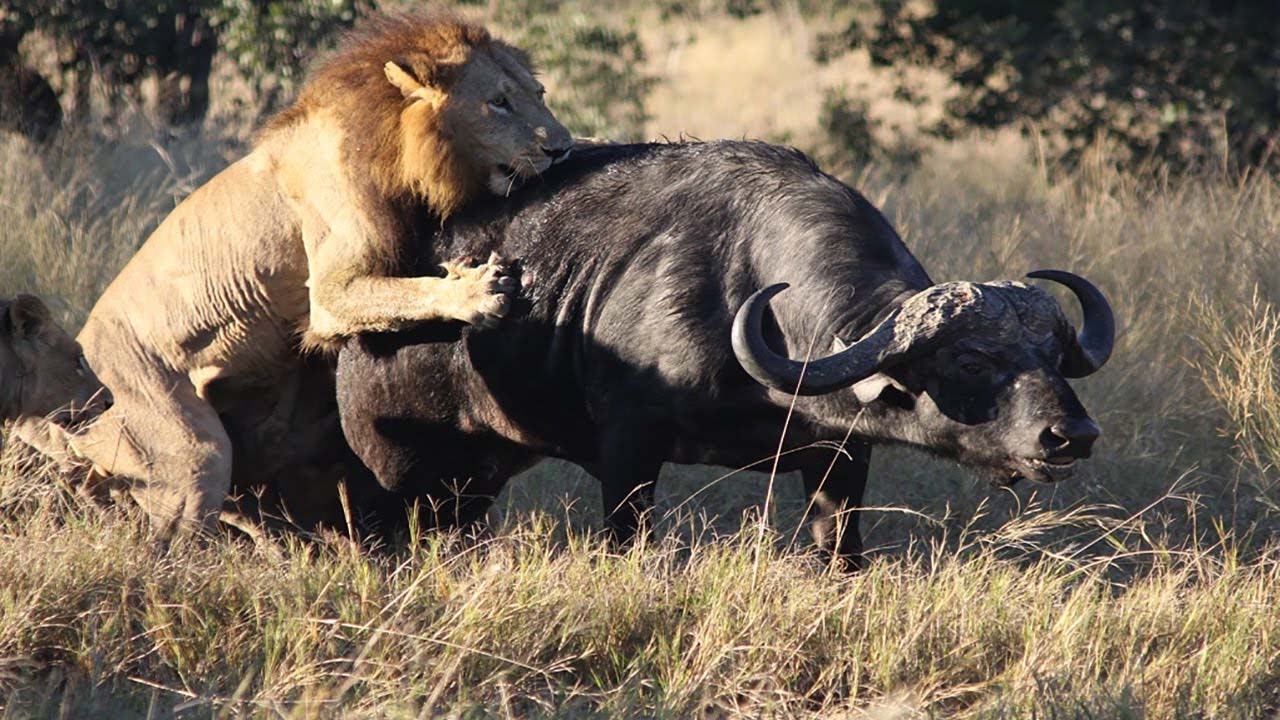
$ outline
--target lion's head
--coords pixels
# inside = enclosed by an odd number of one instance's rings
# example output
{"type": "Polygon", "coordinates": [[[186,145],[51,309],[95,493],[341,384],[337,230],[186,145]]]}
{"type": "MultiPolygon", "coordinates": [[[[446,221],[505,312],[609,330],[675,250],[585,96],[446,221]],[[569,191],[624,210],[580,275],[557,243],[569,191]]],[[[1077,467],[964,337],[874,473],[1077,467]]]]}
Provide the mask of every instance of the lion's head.
{"type": "Polygon", "coordinates": [[[54,321],[45,305],[35,296],[20,295],[11,301],[0,300],[0,420],[48,417],[61,426],[93,419],[110,405],[110,395],[86,363],[79,344],[54,321]]]}
{"type": "Polygon", "coordinates": [[[410,192],[442,216],[447,216],[482,188],[501,195],[568,154],[573,138],[543,103],[543,88],[534,76],[529,59],[521,50],[491,37],[485,29],[447,14],[427,17],[400,15],[370,18],[350,37],[343,47],[315,71],[294,107],[284,112],[271,126],[293,123],[313,112],[331,108],[344,129],[346,154],[354,171],[366,171],[388,198],[410,192]]]}

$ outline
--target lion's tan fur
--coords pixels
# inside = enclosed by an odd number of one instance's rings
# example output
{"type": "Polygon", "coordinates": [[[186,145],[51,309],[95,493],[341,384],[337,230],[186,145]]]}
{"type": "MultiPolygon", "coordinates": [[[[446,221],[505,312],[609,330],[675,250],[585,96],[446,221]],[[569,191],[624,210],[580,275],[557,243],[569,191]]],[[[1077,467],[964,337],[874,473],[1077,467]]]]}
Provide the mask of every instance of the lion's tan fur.
{"type": "Polygon", "coordinates": [[[249,154],[217,175],[175,208],[98,300],[80,336],[87,356],[117,398],[116,407],[70,446],[104,473],[129,477],[132,493],[162,527],[203,525],[217,514],[230,483],[231,443],[220,419],[247,399],[276,392],[281,378],[295,371],[304,347],[329,347],[355,332],[396,330],[418,322],[447,319],[492,326],[506,311],[511,288],[495,262],[440,277],[390,277],[413,229],[413,214],[425,209],[443,218],[512,166],[539,170],[550,164],[545,145],[568,143],[568,134],[542,105],[538,88],[521,53],[491,38],[484,29],[447,16],[374,19],[313,73],[297,101],[263,128],[249,154]],[[400,88],[387,75],[388,62],[399,68],[400,88]],[[490,107],[499,93],[505,106],[500,112],[490,107]]]}
{"type": "Polygon", "coordinates": [[[0,299],[0,423],[40,418],[60,413],[83,420],[99,411],[107,396],[100,381],[83,360],[80,346],[53,319],[45,304],[34,296],[21,295],[11,300],[0,299]]]}
{"type": "Polygon", "coordinates": [[[518,63],[528,68],[530,62],[523,52],[490,36],[486,29],[451,16],[439,16],[429,23],[408,15],[373,18],[361,30],[351,35],[339,51],[315,69],[296,102],[267,124],[260,138],[303,122],[321,111],[339,116],[344,133],[344,154],[350,167],[371,176],[385,198],[409,193],[431,206],[441,217],[449,215],[474,195],[483,185],[467,162],[466,148],[453,148],[450,129],[435,107],[405,103],[399,91],[388,82],[369,82],[369,77],[391,60],[447,95],[461,76],[461,70],[476,51],[498,57],[503,65],[518,63]],[[403,122],[402,113],[411,113],[411,122],[403,122]]]}

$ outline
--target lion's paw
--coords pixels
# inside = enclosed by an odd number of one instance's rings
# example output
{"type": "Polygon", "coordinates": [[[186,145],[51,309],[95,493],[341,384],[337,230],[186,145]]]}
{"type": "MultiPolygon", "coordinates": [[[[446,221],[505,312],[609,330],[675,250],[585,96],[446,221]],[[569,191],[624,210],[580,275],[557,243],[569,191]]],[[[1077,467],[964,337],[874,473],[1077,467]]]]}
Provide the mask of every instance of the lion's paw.
{"type": "Polygon", "coordinates": [[[519,290],[519,284],[509,264],[494,252],[486,263],[473,264],[464,258],[441,264],[446,272],[446,279],[456,283],[457,298],[455,318],[481,328],[494,328],[508,313],[519,290]]]}

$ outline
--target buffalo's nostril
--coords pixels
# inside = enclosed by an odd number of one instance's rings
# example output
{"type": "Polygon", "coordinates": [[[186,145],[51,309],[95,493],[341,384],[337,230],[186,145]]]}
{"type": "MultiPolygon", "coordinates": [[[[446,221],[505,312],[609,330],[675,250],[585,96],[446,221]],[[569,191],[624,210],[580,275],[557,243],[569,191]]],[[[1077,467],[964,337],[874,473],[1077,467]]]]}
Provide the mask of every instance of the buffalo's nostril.
{"type": "Polygon", "coordinates": [[[1063,447],[1068,442],[1067,439],[1060,436],[1055,433],[1052,428],[1044,428],[1040,435],[1040,443],[1046,450],[1053,451],[1063,447]]]}
{"type": "Polygon", "coordinates": [[[1041,433],[1041,442],[1050,453],[1067,453],[1076,457],[1087,457],[1094,443],[1100,435],[1100,428],[1091,418],[1069,418],[1058,421],[1041,433]]]}

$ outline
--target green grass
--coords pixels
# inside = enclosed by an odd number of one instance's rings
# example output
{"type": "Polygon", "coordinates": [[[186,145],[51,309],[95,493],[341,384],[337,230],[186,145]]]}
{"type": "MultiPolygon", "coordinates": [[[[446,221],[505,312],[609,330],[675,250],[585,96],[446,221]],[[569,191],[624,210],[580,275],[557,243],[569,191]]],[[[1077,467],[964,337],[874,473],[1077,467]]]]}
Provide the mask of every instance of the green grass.
{"type": "MultiPolygon", "coordinates": [[[[1043,266],[1075,270],[1103,286],[1116,306],[1121,332],[1112,362],[1075,386],[1105,431],[1096,457],[1069,483],[996,492],[954,467],[904,451],[876,451],[865,532],[873,564],[854,578],[829,572],[805,552],[798,479],[700,468],[666,468],[659,487],[659,540],[617,556],[592,539],[601,501],[593,480],[564,464],[545,464],[519,480],[502,498],[503,520],[486,539],[425,536],[400,553],[370,553],[339,539],[285,546],[283,561],[232,539],[155,549],[135,514],[85,505],[63,491],[51,476],[7,459],[0,476],[0,716],[495,717],[1258,717],[1280,709],[1280,552],[1273,548],[1280,427],[1276,300],[1280,297],[1280,181],[1270,176],[1172,178],[1158,170],[1118,173],[1101,150],[1078,170],[1044,169],[1026,144],[998,135],[938,148],[906,176],[891,167],[859,168],[848,178],[885,210],[936,280],[1014,277],[1043,266]],[[776,493],[763,534],[758,509],[769,487],[776,493]]],[[[75,136],[40,154],[16,139],[0,141],[0,296],[35,290],[50,299],[72,329],[146,234],[181,197],[235,153],[206,136],[157,141],[139,132],[109,144],[75,136]]]]}

